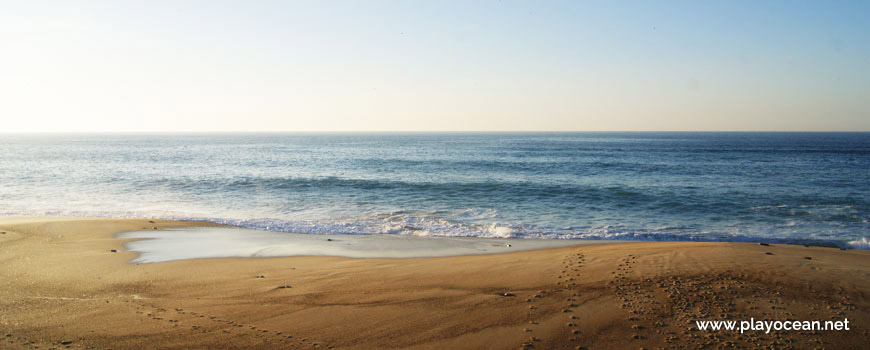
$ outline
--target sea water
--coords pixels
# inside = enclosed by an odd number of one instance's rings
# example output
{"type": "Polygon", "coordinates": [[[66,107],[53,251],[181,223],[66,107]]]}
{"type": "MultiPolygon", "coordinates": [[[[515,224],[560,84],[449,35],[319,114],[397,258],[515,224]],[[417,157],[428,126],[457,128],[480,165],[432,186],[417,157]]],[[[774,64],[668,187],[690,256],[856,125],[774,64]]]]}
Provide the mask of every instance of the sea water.
{"type": "Polygon", "coordinates": [[[866,248],[870,231],[870,133],[267,133],[253,134],[0,134],[0,215],[138,217],[210,221],[272,231],[306,234],[333,234],[521,238],[738,241],[788,242],[866,248]]]}
{"type": "Polygon", "coordinates": [[[606,240],[507,239],[458,237],[423,237],[411,235],[392,235],[388,234],[370,235],[334,234],[329,236],[221,227],[194,227],[177,229],[132,231],[119,234],[119,238],[132,240],[125,243],[126,250],[140,253],[130,263],[153,263],[177,260],[232,257],[253,258],[296,256],[337,256],[355,258],[395,258],[438,257],[503,253],[539,249],[606,243],[614,242],[606,240]]]}

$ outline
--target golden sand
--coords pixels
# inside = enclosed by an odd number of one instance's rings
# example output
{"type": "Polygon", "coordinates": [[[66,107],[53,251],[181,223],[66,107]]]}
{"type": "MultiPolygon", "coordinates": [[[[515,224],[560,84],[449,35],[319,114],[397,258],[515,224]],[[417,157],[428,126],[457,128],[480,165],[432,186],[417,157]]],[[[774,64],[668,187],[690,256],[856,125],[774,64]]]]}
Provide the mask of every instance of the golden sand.
{"type": "Polygon", "coordinates": [[[212,224],[134,219],[0,218],[0,273],[0,349],[434,349],[625,349],[749,347],[859,349],[870,343],[870,252],[813,247],[736,243],[619,243],[490,255],[402,259],[355,259],[331,257],[297,257],[246,259],[222,258],[135,265],[128,262],[136,255],[122,250],[124,241],[114,237],[117,232],[212,224]],[[694,320],[750,320],[850,320],[850,331],[713,332],[696,330],[694,320]]]}

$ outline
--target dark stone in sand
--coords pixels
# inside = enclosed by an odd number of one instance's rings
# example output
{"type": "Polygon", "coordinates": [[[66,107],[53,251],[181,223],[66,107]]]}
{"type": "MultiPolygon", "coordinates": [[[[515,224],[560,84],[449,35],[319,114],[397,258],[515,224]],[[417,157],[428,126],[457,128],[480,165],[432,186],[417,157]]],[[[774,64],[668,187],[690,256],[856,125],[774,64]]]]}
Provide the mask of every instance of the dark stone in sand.
{"type": "Polygon", "coordinates": [[[330,238],[328,238],[327,241],[332,241],[332,239],[330,238]]]}
{"type": "Polygon", "coordinates": [[[72,344],[72,341],[68,341],[64,340],[66,341],[60,341],[59,344],[63,345],[67,345],[72,344]]]}
{"type": "Polygon", "coordinates": [[[286,289],[293,288],[289,285],[281,285],[283,286],[278,286],[277,289],[286,289]]]}
{"type": "Polygon", "coordinates": [[[506,297],[510,297],[515,296],[515,294],[508,292],[503,292],[505,293],[501,293],[500,295],[506,297]]]}
{"type": "Polygon", "coordinates": [[[770,252],[767,252],[764,254],[769,255],[774,255],[774,254],[770,252]]]}
{"type": "Polygon", "coordinates": [[[769,244],[765,243],[758,243],[762,246],[769,246],[769,244]]]}
{"type": "Polygon", "coordinates": [[[258,278],[265,278],[265,276],[263,275],[258,275],[254,277],[258,278]]]}
{"type": "Polygon", "coordinates": [[[155,221],[151,220],[147,221],[150,223],[155,223],[155,221]]]}
{"type": "Polygon", "coordinates": [[[111,249],[110,252],[115,253],[119,251],[116,249],[111,249]]]}
{"type": "Polygon", "coordinates": [[[811,260],[812,260],[812,257],[804,257],[804,259],[811,260]]]}

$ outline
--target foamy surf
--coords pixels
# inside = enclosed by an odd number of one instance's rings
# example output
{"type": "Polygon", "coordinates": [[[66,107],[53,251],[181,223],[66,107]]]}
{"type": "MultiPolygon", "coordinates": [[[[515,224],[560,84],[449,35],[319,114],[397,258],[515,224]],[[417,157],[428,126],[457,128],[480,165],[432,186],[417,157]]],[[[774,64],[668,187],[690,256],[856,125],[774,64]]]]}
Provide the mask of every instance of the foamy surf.
{"type": "Polygon", "coordinates": [[[869,239],[865,237],[859,240],[855,240],[848,242],[849,246],[854,249],[869,250],[870,250],[870,239],[869,239]]]}

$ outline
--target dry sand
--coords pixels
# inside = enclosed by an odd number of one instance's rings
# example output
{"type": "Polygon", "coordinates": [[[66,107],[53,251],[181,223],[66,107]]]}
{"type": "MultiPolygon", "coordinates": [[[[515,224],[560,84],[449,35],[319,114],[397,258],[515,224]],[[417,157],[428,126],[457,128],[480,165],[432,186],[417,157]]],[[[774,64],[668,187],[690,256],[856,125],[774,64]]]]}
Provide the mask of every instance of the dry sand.
{"type": "Polygon", "coordinates": [[[870,345],[870,252],[813,247],[732,243],[628,243],[584,246],[504,254],[435,258],[393,259],[358,259],[323,257],[297,257],[250,259],[207,259],[136,265],[129,263],[136,254],[123,251],[123,241],[113,236],[122,231],[210,224],[126,219],[0,218],[0,261],[0,349],[315,349],[497,349],[654,348],[747,347],[858,349],[870,345]],[[850,320],[851,331],[745,332],[697,332],[694,319],[750,319],[772,320],[850,320]]]}

